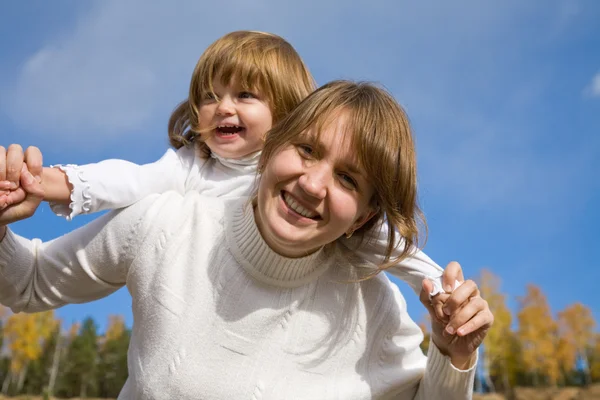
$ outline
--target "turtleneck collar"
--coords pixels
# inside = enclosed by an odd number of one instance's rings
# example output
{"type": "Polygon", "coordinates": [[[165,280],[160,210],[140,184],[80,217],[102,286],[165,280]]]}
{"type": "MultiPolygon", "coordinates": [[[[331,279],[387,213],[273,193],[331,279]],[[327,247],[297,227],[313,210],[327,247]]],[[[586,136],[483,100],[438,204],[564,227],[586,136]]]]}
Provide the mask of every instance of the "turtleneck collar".
{"type": "Polygon", "coordinates": [[[289,258],[278,254],[270,248],[261,235],[255,222],[253,206],[248,199],[242,199],[231,203],[226,210],[225,230],[228,244],[237,262],[251,275],[256,279],[267,284],[288,288],[301,286],[315,280],[325,272],[331,264],[322,249],[308,256],[299,258],[289,258]]]}
{"type": "Polygon", "coordinates": [[[256,172],[261,153],[262,152],[258,151],[247,156],[243,158],[237,159],[224,158],[218,155],[211,151],[211,157],[215,159],[222,164],[228,168],[244,172],[250,173],[254,173],[256,172]]]}

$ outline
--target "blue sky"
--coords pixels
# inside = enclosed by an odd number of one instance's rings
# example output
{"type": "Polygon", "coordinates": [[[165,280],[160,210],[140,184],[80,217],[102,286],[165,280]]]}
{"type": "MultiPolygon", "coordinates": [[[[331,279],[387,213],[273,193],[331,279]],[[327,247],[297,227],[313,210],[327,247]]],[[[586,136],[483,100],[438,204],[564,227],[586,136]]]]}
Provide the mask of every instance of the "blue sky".
{"type": "MultiPolygon", "coordinates": [[[[175,105],[186,97],[190,76],[196,61],[208,44],[227,32],[240,29],[271,31],[288,39],[303,57],[319,84],[338,78],[372,80],[384,84],[407,109],[414,128],[418,147],[421,204],[428,220],[430,234],[425,251],[441,265],[455,259],[461,262],[467,276],[475,277],[484,266],[500,276],[513,310],[529,282],[541,286],[555,312],[576,301],[589,305],[600,322],[600,302],[596,289],[600,281],[600,210],[600,25],[600,4],[593,0],[508,0],[493,3],[468,0],[459,2],[437,1],[307,1],[288,4],[272,0],[255,1],[233,0],[226,5],[190,0],[171,2],[116,1],[34,0],[25,3],[11,2],[0,5],[0,144],[38,145],[44,153],[46,163],[86,163],[108,158],[123,158],[137,162],[151,162],[167,149],[166,121],[175,105]]],[[[90,304],[64,307],[57,312],[67,324],[92,314],[103,329],[109,314],[123,313],[131,324],[130,297],[123,289],[109,298],[90,304]]],[[[86,216],[69,223],[54,216],[44,205],[33,219],[12,225],[15,231],[27,237],[53,238],[91,220],[86,216]]],[[[424,310],[407,286],[401,285],[414,319],[421,320],[424,310]]]]}

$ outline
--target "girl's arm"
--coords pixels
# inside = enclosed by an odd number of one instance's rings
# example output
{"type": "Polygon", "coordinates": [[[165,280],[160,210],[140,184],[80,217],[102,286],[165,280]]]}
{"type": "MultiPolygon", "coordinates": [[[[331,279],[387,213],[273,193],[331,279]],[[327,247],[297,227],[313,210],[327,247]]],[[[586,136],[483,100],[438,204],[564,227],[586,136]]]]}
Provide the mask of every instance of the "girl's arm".
{"type": "MultiPolygon", "coordinates": [[[[434,287],[429,296],[433,296],[444,291],[441,278],[443,273],[443,269],[423,252],[418,249],[414,249],[410,256],[404,259],[398,264],[385,271],[409,284],[418,296],[422,288],[422,282],[425,278],[430,279],[433,283],[434,287]]],[[[378,231],[374,231],[363,239],[353,237],[349,239],[342,238],[341,242],[344,247],[353,252],[359,257],[364,260],[375,265],[381,265],[384,261],[384,255],[387,248],[388,236],[388,226],[386,221],[378,231]]],[[[399,240],[396,245],[391,255],[391,259],[398,257],[403,249],[404,241],[399,240]]]]}
{"type": "Polygon", "coordinates": [[[195,158],[195,150],[183,147],[177,151],[170,149],[156,162],[143,165],[139,165],[123,160],[112,159],[93,164],[81,165],[62,165],[44,169],[44,180],[45,200],[49,201],[52,209],[58,216],[64,216],[69,220],[78,215],[91,213],[103,210],[120,208],[128,206],[151,194],[173,190],[183,194],[185,190],[185,183],[195,158]]]}
{"type": "Polygon", "coordinates": [[[5,234],[0,243],[0,303],[11,308],[14,312],[36,312],[56,308],[69,303],[82,303],[105,297],[125,285],[130,265],[138,252],[145,236],[143,224],[148,209],[156,197],[151,196],[128,208],[110,213],[64,236],[48,242],[43,242],[38,239],[30,240],[17,235],[4,227],[5,234]]]}

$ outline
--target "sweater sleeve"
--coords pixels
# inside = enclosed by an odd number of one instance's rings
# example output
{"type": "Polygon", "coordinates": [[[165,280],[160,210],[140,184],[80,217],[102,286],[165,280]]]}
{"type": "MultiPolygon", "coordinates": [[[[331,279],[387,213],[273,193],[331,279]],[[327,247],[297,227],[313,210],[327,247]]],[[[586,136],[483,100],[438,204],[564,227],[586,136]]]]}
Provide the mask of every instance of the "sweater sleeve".
{"type": "Polygon", "coordinates": [[[60,307],[66,304],[87,302],[107,296],[125,285],[130,267],[143,241],[145,235],[143,227],[146,211],[154,201],[155,196],[151,196],[128,208],[107,214],[68,234],[48,242],[43,242],[38,239],[28,240],[8,230],[4,238],[0,243],[0,303],[11,308],[15,312],[36,312],[60,307]]]}
{"type": "Polygon", "coordinates": [[[194,149],[183,147],[176,152],[170,148],[158,161],[149,164],[139,165],[125,160],[111,159],[92,164],[82,165],[56,165],[65,173],[72,187],[70,204],[50,203],[50,207],[57,215],[66,217],[67,221],[78,215],[87,214],[110,209],[116,209],[128,206],[151,194],[162,193],[172,190],[182,194],[185,192],[185,184],[195,159],[194,149]]]}
{"type": "Polygon", "coordinates": [[[389,385],[384,398],[396,399],[427,400],[435,399],[454,400],[472,400],[473,389],[477,360],[473,364],[468,370],[460,370],[453,366],[449,357],[443,355],[434,343],[430,341],[427,357],[423,355],[420,345],[424,337],[420,327],[412,320],[407,311],[406,302],[397,287],[390,282],[393,287],[393,300],[394,306],[389,310],[395,315],[389,315],[384,321],[386,335],[383,340],[383,352],[380,358],[385,366],[383,370],[382,381],[397,382],[389,385]]]}
{"type": "MultiPolygon", "coordinates": [[[[386,272],[408,283],[418,296],[422,287],[422,281],[426,278],[430,279],[434,284],[434,288],[430,295],[432,296],[444,291],[442,287],[442,279],[443,269],[423,252],[415,248],[408,256],[392,267],[386,269],[386,272]]],[[[369,235],[363,238],[342,238],[341,242],[344,247],[353,251],[355,255],[371,264],[380,265],[384,262],[384,255],[387,249],[388,237],[388,225],[385,221],[379,230],[372,231],[369,235]]],[[[391,259],[397,258],[404,249],[404,240],[398,239],[391,255],[391,259]]]]}

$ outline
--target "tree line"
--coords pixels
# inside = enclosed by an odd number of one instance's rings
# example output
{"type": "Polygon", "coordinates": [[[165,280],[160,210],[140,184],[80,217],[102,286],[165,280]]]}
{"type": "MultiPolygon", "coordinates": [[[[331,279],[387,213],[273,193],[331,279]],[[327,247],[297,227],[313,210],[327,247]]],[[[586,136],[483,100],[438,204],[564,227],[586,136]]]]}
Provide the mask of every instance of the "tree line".
{"type": "Polygon", "coordinates": [[[105,334],[100,336],[95,320],[88,318],[81,323],[74,323],[67,332],[63,332],[60,321],[52,311],[30,314],[9,314],[2,308],[0,346],[3,350],[0,365],[0,375],[1,393],[9,396],[22,394],[64,397],[99,397],[116,398],[127,378],[127,353],[131,332],[126,327],[122,316],[111,316],[105,334]]]}
{"type": "MultiPolygon", "coordinates": [[[[478,384],[492,391],[504,392],[510,399],[514,386],[562,386],[583,385],[600,381],[600,338],[592,312],[586,305],[575,303],[553,315],[543,291],[535,285],[528,285],[524,296],[518,298],[518,309],[515,316],[508,308],[506,295],[501,292],[499,278],[489,271],[483,270],[479,279],[479,285],[482,295],[488,302],[495,317],[495,323],[488,333],[480,353],[481,372],[478,376],[478,384]]],[[[60,397],[99,397],[116,398],[127,378],[127,353],[131,332],[126,326],[122,316],[111,316],[105,333],[100,335],[95,320],[88,318],[64,331],[61,322],[52,311],[30,314],[12,314],[0,306],[0,346],[3,350],[0,357],[0,392],[5,395],[42,394],[60,397]]],[[[421,323],[426,336],[422,346],[425,353],[429,342],[427,330],[429,323],[421,323]]]]}
{"type": "MultiPolygon", "coordinates": [[[[531,284],[527,286],[525,295],[517,298],[518,308],[515,316],[508,308],[506,295],[500,291],[500,279],[488,270],[482,270],[478,282],[482,296],[487,300],[495,318],[494,324],[488,333],[479,355],[480,371],[478,375],[478,385],[491,392],[502,392],[509,398],[513,398],[515,386],[581,386],[600,381],[600,333],[596,331],[596,323],[590,308],[580,303],[573,304],[553,315],[545,295],[539,286],[531,284]]],[[[422,347],[426,352],[428,343],[427,323],[420,323],[426,335],[422,347]]]]}

